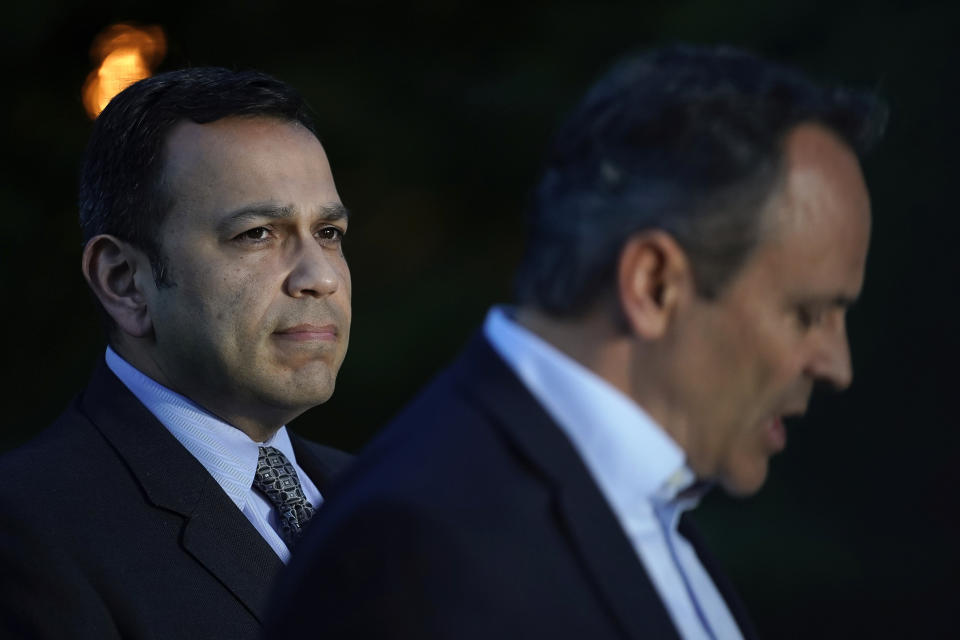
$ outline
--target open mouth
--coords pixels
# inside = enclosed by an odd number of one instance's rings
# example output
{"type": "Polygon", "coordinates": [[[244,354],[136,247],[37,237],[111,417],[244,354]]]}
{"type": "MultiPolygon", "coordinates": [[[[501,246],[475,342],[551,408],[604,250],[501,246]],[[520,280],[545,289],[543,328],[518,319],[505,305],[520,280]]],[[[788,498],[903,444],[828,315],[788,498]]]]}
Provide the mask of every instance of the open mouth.
{"type": "Polygon", "coordinates": [[[771,449],[775,452],[781,451],[785,448],[787,440],[786,428],[782,416],[777,416],[766,422],[766,429],[767,443],[771,449]]]}

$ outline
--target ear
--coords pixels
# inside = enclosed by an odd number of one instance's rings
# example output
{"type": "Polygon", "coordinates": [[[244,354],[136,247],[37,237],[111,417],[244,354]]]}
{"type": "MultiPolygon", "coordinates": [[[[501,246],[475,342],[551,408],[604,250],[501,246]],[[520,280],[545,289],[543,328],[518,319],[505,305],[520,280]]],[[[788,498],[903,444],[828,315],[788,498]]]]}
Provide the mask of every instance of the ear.
{"type": "Polygon", "coordinates": [[[142,251],[111,235],[98,235],[89,240],[84,249],[81,268],[86,281],[104,309],[121,331],[134,337],[144,337],[152,331],[152,322],[143,289],[144,284],[153,282],[148,260],[142,251]],[[150,276],[146,281],[144,275],[150,276]]]}
{"type": "Polygon", "coordinates": [[[621,252],[618,267],[618,293],[620,305],[628,324],[636,335],[652,340],[658,339],[666,333],[678,303],[692,285],[692,276],[686,254],[671,235],[661,230],[647,230],[635,234],[629,238],[621,252]]]}

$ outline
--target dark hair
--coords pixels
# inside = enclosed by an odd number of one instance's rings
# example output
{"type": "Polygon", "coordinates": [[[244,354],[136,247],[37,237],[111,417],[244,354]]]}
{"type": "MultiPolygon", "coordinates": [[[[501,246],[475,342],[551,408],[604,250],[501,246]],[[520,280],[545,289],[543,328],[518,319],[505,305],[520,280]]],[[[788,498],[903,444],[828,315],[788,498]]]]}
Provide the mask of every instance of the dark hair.
{"type": "Polygon", "coordinates": [[[267,116],[300,123],[317,136],[303,99],[292,87],[263,73],[206,67],[172,71],[136,82],[114,97],[96,120],[85,152],[80,175],[79,196],[79,217],[85,243],[97,234],[112,234],[142,249],[150,260],[155,281],[159,286],[165,283],[166,268],[158,238],[159,229],[171,205],[170,197],[163,186],[163,151],[167,135],[177,123],[187,120],[200,124],[212,122],[228,116],[267,116]]]}
{"type": "Polygon", "coordinates": [[[571,315],[583,310],[614,283],[615,266],[624,243],[637,230],[656,228],[669,232],[688,254],[699,294],[709,298],[717,296],[758,242],[761,207],[780,181],[783,139],[792,127],[805,122],[822,123],[860,154],[882,135],[887,109],[873,96],[844,89],[819,87],[796,71],[732,48],[675,45],[629,58],[614,66],[587,94],[555,136],[529,210],[527,247],[516,281],[517,302],[557,315],[571,315]]]}

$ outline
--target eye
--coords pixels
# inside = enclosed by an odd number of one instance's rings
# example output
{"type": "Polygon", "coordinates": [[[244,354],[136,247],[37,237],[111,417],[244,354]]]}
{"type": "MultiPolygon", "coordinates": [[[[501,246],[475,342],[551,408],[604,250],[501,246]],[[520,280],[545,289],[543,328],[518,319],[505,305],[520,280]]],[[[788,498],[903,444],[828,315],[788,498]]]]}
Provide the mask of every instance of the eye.
{"type": "Polygon", "coordinates": [[[824,315],[823,309],[817,307],[803,306],[799,306],[796,311],[798,321],[801,327],[805,329],[810,329],[822,323],[824,315]]]}
{"type": "Polygon", "coordinates": [[[335,226],[329,225],[321,228],[316,232],[316,236],[321,244],[328,246],[335,246],[341,243],[345,233],[343,230],[335,226]]]}
{"type": "Polygon", "coordinates": [[[261,243],[270,239],[272,233],[269,228],[261,226],[262,227],[256,227],[245,231],[236,236],[234,240],[257,243],[261,243]]]}

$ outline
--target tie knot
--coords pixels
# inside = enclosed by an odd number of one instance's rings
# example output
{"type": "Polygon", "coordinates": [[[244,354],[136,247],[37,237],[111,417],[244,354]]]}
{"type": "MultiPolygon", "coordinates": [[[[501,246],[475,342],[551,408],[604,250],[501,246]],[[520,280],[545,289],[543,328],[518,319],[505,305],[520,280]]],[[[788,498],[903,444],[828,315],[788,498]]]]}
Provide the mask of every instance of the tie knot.
{"type": "Polygon", "coordinates": [[[314,508],[304,495],[297,473],[288,459],[281,451],[273,447],[265,446],[259,448],[258,463],[253,485],[265,494],[268,499],[278,511],[281,535],[288,547],[292,547],[302,533],[304,527],[314,512],[314,508]]]}

